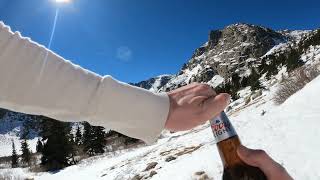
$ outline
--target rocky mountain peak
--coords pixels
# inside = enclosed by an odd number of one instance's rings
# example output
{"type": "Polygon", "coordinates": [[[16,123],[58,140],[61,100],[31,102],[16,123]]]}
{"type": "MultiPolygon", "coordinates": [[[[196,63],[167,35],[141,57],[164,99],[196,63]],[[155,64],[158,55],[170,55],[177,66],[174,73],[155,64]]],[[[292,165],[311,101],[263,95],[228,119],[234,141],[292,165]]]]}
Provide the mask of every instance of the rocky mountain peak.
{"type": "Polygon", "coordinates": [[[235,79],[243,83],[242,86],[246,85],[247,78],[255,71],[258,73],[263,69],[270,66],[271,58],[275,59],[281,52],[281,57],[278,58],[277,63],[282,65],[290,63],[288,57],[297,57],[292,49],[297,50],[297,44],[301,41],[307,40],[311,36],[313,31],[275,31],[269,28],[245,23],[236,23],[217,30],[213,30],[209,32],[208,41],[195,50],[191,58],[184,64],[179,72],[175,75],[153,78],[133,84],[155,92],[164,91],[169,91],[193,82],[202,82],[207,83],[215,87],[223,85],[235,79]]]}
{"type": "Polygon", "coordinates": [[[226,82],[230,82],[233,77],[238,77],[240,81],[247,78],[251,73],[253,71],[261,71],[261,64],[265,64],[267,59],[271,56],[275,57],[282,53],[282,59],[287,59],[286,62],[279,62],[283,64],[288,63],[289,54],[293,56],[292,46],[294,50],[297,49],[296,45],[301,41],[305,41],[312,35],[312,31],[275,31],[269,28],[245,23],[237,23],[224,27],[226,28],[210,31],[209,34],[208,41],[204,43],[201,47],[197,48],[190,59],[182,66],[181,70],[164,85],[161,87],[160,91],[168,91],[182,86],[192,82],[204,82],[210,84],[214,87],[221,85],[226,82]]]}
{"type": "Polygon", "coordinates": [[[195,51],[192,57],[182,70],[181,74],[187,70],[191,70],[190,71],[198,65],[204,68],[208,67],[212,67],[215,72],[223,77],[227,77],[230,76],[230,72],[233,72],[237,69],[241,70],[249,64],[266,53],[273,47],[281,42],[287,42],[287,37],[278,32],[272,30],[268,28],[263,27],[244,23],[238,23],[227,26],[223,29],[219,30],[214,30],[210,31],[209,36],[208,42],[206,43],[195,51]]]}
{"type": "MultiPolygon", "coordinates": [[[[234,58],[242,59],[250,57],[255,58],[259,57],[267,52],[271,48],[275,45],[282,41],[286,41],[286,37],[279,33],[268,28],[263,27],[249,24],[242,23],[238,23],[227,26],[221,30],[214,30],[210,31],[209,36],[208,42],[206,46],[200,47],[202,53],[199,53],[199,49],[194,53],[193,57],[199,56],[206,52],[210,51],[214,51],[214,55],[218,55],[221,53],[228,54],[233,56],[238,55],[239,56],[234,58]],[[242,51],[244,53],[238,53],[242,51]]],[[[225,59],[227,57],[223,56],[221,57],[225,59]]]]}

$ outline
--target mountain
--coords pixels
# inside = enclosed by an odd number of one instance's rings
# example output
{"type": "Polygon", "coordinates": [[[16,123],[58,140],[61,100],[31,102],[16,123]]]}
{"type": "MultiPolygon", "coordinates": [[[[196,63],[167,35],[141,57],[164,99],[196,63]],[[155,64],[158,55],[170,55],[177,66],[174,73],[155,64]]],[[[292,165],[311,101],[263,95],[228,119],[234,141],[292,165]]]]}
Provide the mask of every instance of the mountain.
{"type": "MultiPolygon", "coordinates": [[[[158,86],[156,85],[155,91],[168,91],[193,82],[200,82],[207,83],[215,87],[228,82],[232,77],[232,75],[237,74],[240,78],[240,82],[245,77],[250,75],[250,70],[252,67],[257,68],[266,57],[272,55],[276,55],[280,52],[289,53],[287,51],[291,48],[298,48],[297,45],[307,39],[313,36],[317,31],[291,31],[287,30],[281,31],[275,31],[271,29],[259,26],[243,23],[239,23],[228,26],[221,30],[214,30],[209,33],[209,37],[207,42],[197,49],[195,51],[190,58],[176,75],[172,75],[164,85],[158,86]]],[[[158,77],[134,84],[147,89],[150,89],[155,83],[154,79],[158,77]]],[[[302,51],[300,55],[304,54],[302,51]]]]}
{"type": "MultiPolygon", "coordinates": [[[[11,150],[12,142],[13,141],[14,141],[17,149],[20,149],[20,139],[25,132],[27,131],[26,128],[28,128],[28,132],[27,137],[29,139],[29,143],[32,151],[35,152],[35,148],[38,136],[39,128],[39,124],[35,116],[22,114],[23,113],[12,112],[7,110],[1,109],[0,112],[0,156],[6,156],[11,155],[12,149],[11,150]]],[[[20,154],[20,152],[17,153],[20,154]]]]}
{"type": "Polygon", "coordinates": [[[170,81],[173,77],[172,75],[159,75],[159,76],[152,78],[151,78],[147,80],[136,83],[129,83],[132,85],[143,88],[149,90],[153,92],[158,92],[159,88],[160,89],[170,81]]]}

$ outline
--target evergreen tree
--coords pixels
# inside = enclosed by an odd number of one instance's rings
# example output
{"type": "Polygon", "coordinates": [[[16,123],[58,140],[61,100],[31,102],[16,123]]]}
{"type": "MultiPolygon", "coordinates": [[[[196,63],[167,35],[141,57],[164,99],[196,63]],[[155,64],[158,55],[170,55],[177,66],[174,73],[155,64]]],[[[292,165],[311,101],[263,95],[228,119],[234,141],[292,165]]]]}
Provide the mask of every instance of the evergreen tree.
{"type": "Polygon", "coordinates": [[[268,80],[270,80],[272,73],[271,71],[267,71],[266,78],[268,80]]]}
{"type": "Polygon", "coordinates": [[[84,151],[90,156],[97,154],[106,152],[104,151],[105,143],[105,134],[104,129],[103,127],[95,126],[91,126],[88,122],[84,123],[83,143],[84,151]]]}
{"type": "Polygon", "coordinates": [[[43,144],[41,163],[47,170],[55,170],[63,168],[70,165],[70,160],[72,157],[74,149],[70,140],[70,134],[71,128],[68,123],[63,123],[59,121],[50,118],[44,117],[42,119],[42,125],[41,129],[42,140],[47,142],[43,144]]]}
{"type": "Polygon", "coordinates": [[[291,71],[298,67],[302,66],[303,65],[303,61],[300,59],[300,55],[297,50],[291,48],[290,51],[289,56],[288,54],[287,60],[286,62],[288,71],[291,71]]]}
{"type": "Polygon", "coordinates": [[[23,128],[22,133],[20,139],[22,139],[23,140],[28,138],[30,130],[30,123],[29,125],[30,122],[26,120],[23,122],[23,128]]]}
{"type": "Polygon", "coordinates": [[[251,69],[251,73],[249,77],[248,76],[249,80],[249,83],[251,87],[251,91],[257,90],[262,88],[262,87],[261,83],[259,79],[260,79],[260,74],[258,74],[256,70],[254,70],[256,69],[252,67],[251,69]]]}
{"type": "Polygon", "coordinates": [[[86,153],[89,148],[90,146],[90,142],[92,138],[93,140],[91,132],[91,125],[89,123],[85,122],[82,124],[84,125],[84,129],[82,139],[84,150],[86,153]]]}
{"type": "Polygon", "coordinates": [[[261,63],[259,67],[257,68],[259,68],[259,72],[261,73],[265,73],[267,67],[266,60],[264,57],[261,61],[261,63]]]}
{"type": "Polygon", "coordinates": [[[82,143],[82,134],[80,128],[80,126],[78,126],[77,129],[75,136],[75,144],[77,145],[81,145],[82,143]]]}
{"type": "Polygon", "coordinates": [[[11,167],[14,168],[18,167],[18,154],[17,156],[15,145],[13,139],[12,141],[12,148],[11,163],[11,167]]]}
{"type": "Polygon", "coordinates": [[[249,83],[248,77],[244,76],[243,76],[241,80],[241,87],[246,87],[250,84],[249,83]]]}
{"type": "Polygon", "coordinates": [[[36,147],[36,151],[40,153],[42,152],[43,148],[43,144],[41,140],[40,139],[39,137],[37,143],[36,147]]]}
{"type": "Polygon", "coordinates": [[[21,161],[25,164],[30,165],[31,156],[31,152],[30,152],[28,144],[26,139],[22,139],[24,140],[21,143],[21,150],[22,154],[21,157],[21,161]]]}
{"type": "Polygon", "coordinates": [[[92,127],[94,138],[92,145],[92,149],[94,153],[94,154],[98,154],[106,152],[104,150],[104,148],[106,143],[105,142],[105,132],[103,127],[98,126],[94,126],[92,127]]]}
{"type": "Polygon", "coordinates": [[[236,73],[233,73],[231,77],[232,85],[234,90],[236,91],[240,90],[241,86],[240,80],[241,80],[240,76],[236,73]]]}

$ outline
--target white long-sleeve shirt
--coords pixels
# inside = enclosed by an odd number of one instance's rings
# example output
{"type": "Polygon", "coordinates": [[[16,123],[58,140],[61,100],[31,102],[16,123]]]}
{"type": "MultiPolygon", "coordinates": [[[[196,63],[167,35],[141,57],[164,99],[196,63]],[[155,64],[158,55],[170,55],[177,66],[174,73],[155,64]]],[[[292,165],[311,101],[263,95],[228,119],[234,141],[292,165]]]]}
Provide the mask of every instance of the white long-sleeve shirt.
{"type": "Polygon", "coordinates": [[[24,113],[47,116],[62,121],[87,121],[93,125],[97,125],[112,129],[132,137],[141,139],[148,143],[155,141],[157,137],[163,129],[169,110],[169,99],[166,93],[158,94],[117,81],[110,76],[100,76],[68,61],[51,51],[27,38],[21,36],[19,32],[13,33],[9,27],[0,22],[0,107],[24,113]]]}

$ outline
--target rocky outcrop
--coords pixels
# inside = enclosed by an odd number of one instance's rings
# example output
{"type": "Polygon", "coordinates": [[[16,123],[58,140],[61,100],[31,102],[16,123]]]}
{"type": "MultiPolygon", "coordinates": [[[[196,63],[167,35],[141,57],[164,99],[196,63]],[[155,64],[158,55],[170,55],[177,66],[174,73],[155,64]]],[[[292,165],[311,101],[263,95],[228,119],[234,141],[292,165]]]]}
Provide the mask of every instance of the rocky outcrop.
{"type": "Polygon", "coordinates": [[[231,73],[238,69],[245,69],[249,66],[258,58],[262,56],[278,43],[287,41],[287,37],[279,33],[270,29],[258,26],[247,24],[241,23],[228,26],[221,30],[215,30],[210,32],[209,37],[208,43],[196,50],[192,57],[186,65],[186,67],[183,71],[187,69],[191,70],[199,64],[203,67],[209,67],[213,68],[216,73],[224,77],[230,77],[231,73]]]}
{"type": "Polygon", "coordinates": [[[261,57],[265,55],[271,48],[280,43],[285,43],[294,38],[289,38],[289,33],[283,34],[264,27],[241,23],[228,26],[223,29],[210,31],[208,41],[199,48],[195,50],[190,60],[186,63],[183,66],[176,76],[170,79],[167,84],[163,85],[160,89],[160,91],[168,91],[192,82],[212,82],[212,78],[216,77],[216,75],[226,80],[230,79],[233,74],[237,73],[239,77],[246,76],[247,71],[252,67],[256,67],[261,61],[261,57]]]}

